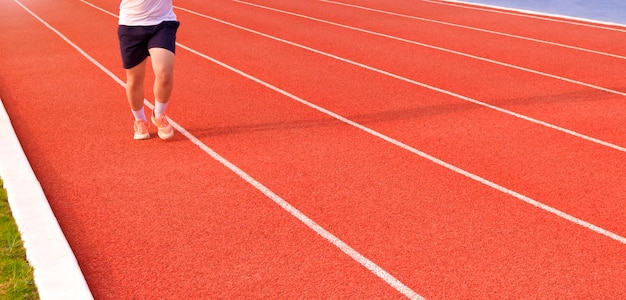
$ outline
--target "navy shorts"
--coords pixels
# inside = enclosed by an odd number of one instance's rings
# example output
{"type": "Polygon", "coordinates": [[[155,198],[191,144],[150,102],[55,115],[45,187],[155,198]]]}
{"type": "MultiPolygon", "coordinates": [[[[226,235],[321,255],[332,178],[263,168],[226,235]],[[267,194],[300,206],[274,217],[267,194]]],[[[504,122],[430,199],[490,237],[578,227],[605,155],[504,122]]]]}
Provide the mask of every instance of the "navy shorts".
{"type": "Polygon", "coordinates": [[[177,21],[165,21],[157,25],[151,26],[134,26],[118,25],[118,35],[123,65],[125,69],[133,68],[145,60],[149,55],[149,49],[154,48],[163,48],[175,53],[176,33],[180,23],[177,21]]]}

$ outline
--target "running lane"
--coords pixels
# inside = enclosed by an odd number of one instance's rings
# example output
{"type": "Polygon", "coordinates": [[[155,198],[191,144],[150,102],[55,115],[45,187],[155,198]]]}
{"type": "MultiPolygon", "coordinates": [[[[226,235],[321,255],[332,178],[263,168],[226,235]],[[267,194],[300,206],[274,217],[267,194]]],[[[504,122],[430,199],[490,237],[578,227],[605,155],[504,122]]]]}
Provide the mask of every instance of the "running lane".
{"type": "MultiPolygon", "coordinates": [[[[176,106],[172,106],[170,116],[204,141],[316,220],[428,298],[506,297],[623,296],[618,280],[624,275],[623,247],[612,240],[541,211],[445,169],[297,103],[183,50],[178,51],[176,106]]],[[[129,274],[117,281],[132,280],[136,269],[124,267],[145,264],[136,283],[159,290],[157,296],[184,295],[167,283],[165,277],[196,283],[217,296],[243,289],[242,295],[271,296],[297,297],[305,294],[387,298],[397,293],[371,280],[361,268],[329,268],[312,260],[310,272],[294,279],[290,271],[276,283],[265,280],[277,273],[263,273],[258,267],[300,270],[302,259],[289,268],[289,258],[302,258],[305,248],[333,264],[355,264],[335,255],[332,248],[315,250],[295,233],[302,226],[272,204],[210,159],[196,161],[196,156],[205,155],[182,141],[164,144],[155,139],[148,142],[149,147],[129,141],[125,106],[121,105],[114,117],[116,132],[109,137],[125,147],[88,148],[92,157],[101,157],[102,164],[78,154],[91,164],[69,164],[70,151],[50,154],[40,168],[66,166],[65,180],[71,185],[70,173],[78,177],[72,192],[80,194],[79,183],[96,182],[104,201],[89,200],[91,211],[115,211],[128,218],[122,220],[82,219],[88,229],[97,230],[98,220],[108,226],[90,239],[111,241],[122,232],[131,231],[136,235],[119,236],[126,244],[104,245],[101,253],[106,262],[90,261],[97,268],[109,263],[129,274]],[[131,180],[124,176],[113,178],[97,171],[113,163],[124,166],[136,162],[122,155],[106,158],[113,153],[125,153],[134,149],[136,159],[144,162],[147,173],[127,171],[120,173],[138,176],[135,184],[147,183],[144,191],[128,197],[123,183],[131,180]],[[145,176],[160,173],[182,180],[165,185],[156,204],[154,198],[156,178],[145,176]],[[152,257],[117,264],[114,259],[139,253],[152,257]],[[231,228],[235,235],[213,234],[217,224],[231,228]],[[318,282],[326,279],[347,293],[342,294],[318,282]],[[347,274],[366,277],[363,281],[345,282],[347,274]],[[173,260],[172,265],[148,265],[148,261],[164,261],[173,260]],[[131,241],[137,235],[151,237],[144,241],[131,241]],[[209,262],[208,269],[197,262],[198,257],[209,262]],[[169,154],[177,159],[158,162],[169,154]],[[182,273],[197,276],[183,280],[182,273]],[[98,176],[84,176],[83,169],[98,176]],[[283,216],[284,227],[276,228],[283,216]],[[113,256],[104,252],[115,247],[113,256]],[[282,288],[291,282],[293,290],[282,288]],[[350,294],[363,288],[363,294],[350,294]],[[181,206],[190,201],[189,210],[181,206]],[[180,252],[190,254],[185,260],[180,252]]],[[[342,90],[330,90],[333,72],[370,82],[381,82],[381,87],[399,86],[399,99],[415,93],[414,88],[369,75],[306,54],[292,55],[291,50],[238,31],[180,16],[189,31],[181,31],[180,43],[201,45],[211,39],[210,47],[197,47],[266,78],[297,91],[285,78],[300,75],[300,86],[316,85],[319,98],[342,90]],[[293,73],[271,60],[280,60],[303,73],[293,73]],[[318,64],[314,84],[306,73],[318,64]],[[204,33],[191,29],[202,26],[204,33]]],[[[78,11],[92,21],[102,12],[85,10],[68,1],[61,11],[38,10],[86,50],[98,53],[80,27],[66,20],[78,11]]],[[[341,102],[339,98],[329,97],[346,111],[357,113],[364,106],[375,112],[386,113],[385,99],[362,98],[371,101],[341,102]]],[[[120,87],[95,70],[86,78],[98,78],[104,94],[120,87]]],[[[354,90],[343,81],[345,98],[356,100],[371,93],[371,89],[354,90]]],[[[89,23],[91,32],[105,32],[116,20],[89,23]]],[[[95,99],[93,112],[111,103],[90,92],[86,96],[95,99]]],[[[423,94],[455,107],[457,101],[432,94],[423,94]]],[[[466,117],[462,111],[447,111],[449,119],[466,117]]],[[[73,124],[82,120],[77,116],[60,124],[73,124]]],[[[97,279],[103,292],[110,281],[97,279]]],[[[102,62],[115,68],[116,60],[102,62]]],[[[80,213],[84,207],[68,207],[80,213]]],[[[500,126],[522,124],[509,121],[500,126]]],[[[72,198],[79,203],[84,194],[72,198]]],[[[66,142],[85,141],[76,137],[66,142]]]]}
{"type": "MultiPolygon", "coordinates": [[[[405,82],[307,50],[186,12],[179,12],[180,17],[192,25],[181,36],[181,42],[197,49],[203,49],[218,59],[238,67],[296,95],[362,123],[436,157],[533,198],[623,235],[626,224],[623,217],[624,171],[616,161],[624,161],[624,153],[539,125],[405,82]],[[209,40],[201,38],[206,32],[226,32],[209,40]],[[276,53],[272,57],[265,53],[276,53]]],[[[473,90],[482,82],[496,80],[511,87],[509,91],[498,91],[493,87],[494,93],[516,92],[516,88],[524,84],[534,87],[530,92],[540,95],[546,91],[536,85],[556,86],[564,92],[577,87],[556,80],[548,81],[533,74],[506,70],[502,67],[465,59],[457,62],[455,56],[436,56],[430,51],[417,48],[402,48],[398,45],[377,44],[378,38],[342,35],[340,30],[323,25],[310,30],[312,23],[269,11],[269,16],[253,8],[230,16],[244,20],[256,20],[264,31],[282,31],[284,35],[308,34],[305,43],[319,45],[328,40],[336,55],[350,56],[349,50],[358,49],[365,56],[365,49],[381,48],[400,60],[387,60],[386,64],[394,68],[411,59],[425,65],[435,60],[449,71],[458,69],[459,65],[474,64],[475,68],[456,72],[457,80],[444,80],[446,74],[451,79],[453,75],[434,68],[427,74],[413,74],[425,80],[433,80],[425,77],[438,77],[441,83],[473,90]],[[349,39],[354,46],[346,49],[335,45],[349,39]],[[506,76],[509,80],[498,79],[503,72],[516,74],[506,76]],[[285,29],[284,23],[290,23],[291,31],[285,29]],[[469,72],[473,76],[460,76],[469,72]],[[318,39],[310,38],[315,33],[318,39]]],[[[557,112],[560,106],[552,107],[547,103],[533,106],[544,106],[542,117],[557,112]]],[[[235,10],[213,6],[215,13],[235,10]]],[[[612,123],[623,119],[609,118],[612,123]]],[[[608,114],[606,107],[599,107],[608,114]]]]}
{"type": "MultiPolygon", "coordinates": [[[[245,66],[246,71],[257,74],[262,74],[263,78],[270,78],[274,80],[285,80],[287,77],[296,79],[309,78],[307,84],[298,83],[294,80],[293,85],[289,85],[290,89],[300,87],[300,89],[311,88],[311,94],[317,93],[316,99],[330,97],[327,102],[336,102],[337,105],[343,105],[343,108],[357,109],[363,109],[363,101],[358,102],[361,106],[356,107],[348,105],[346,101],[341,102],[340,99],[333,98],[329,95],[322,93],[336,93],[337,89],[330,91],[325,91],[318,88],[321,86],[332,86],[332,83],[341,84],[345,90],[342,95],[347,97],[362,90],[363,95],[371,94],[371,90],[362,88],[358,89],[353,88],[344,81],[339,81],[334,77],[324,72],[324,70],[332,70],[339,73],[343,68],[323,64],[313,56],[305,56],[304,60],[301,56],[294,56],[298,59],[288,59],[287,52],[282,47],[266,43],[249,35],[243,34],[238,30],[226,29],[227,27],[218,26],[214,28],[206,24],[210,23],[190,23],[195,19],[191,18],[185,18],[183,14],[179,13],[179,15],[186,24],[191,25],[187,32],[191,31],[194,28],[202,28],[202,32],[198,31],[198,36],[189,35],[186,41],[182,31],[180,42],[187,45],[204,40],[210,40],[210,48],[207,47],[205,51],[222,59],[223,57],[231,63],[240,66],[245,66]],[[284,59],[276,62],[270,61],[275,59],[278,56],[284,59]],[[229,60],[228,55],[232,56],[239,55],[236,59],[229,60]],[[306,73],[318,75],[311,79],[306,74],[306,73]],[[281,70],[278,72],[263,72],[263,70],[281,70]],[[221,52],[219,52],[220,47],[231,47],[221,52]],[[294,70],[304,70],[300,73],[290,73],[294,70]],[[267,53],[273,53],[273,56],[267,56],[267,53]],[[312,70],[310,65],[315,65],[312,70]],[[306,62],[312,62],[309,66],[306,62]]],[[[250,154],[242,155],[243,159],[251,159],[246,163],[251,164],[246,169],[258,169],[258,172],[265,172],[266,176],[272,176],[276,171],[276,166],[271,165],[277,161],[264,156],[260,159],[250,154]]],[[[289,149],[294,147],[301,151],[292,154],[300,160],[306,160],[302,152],[304,148],[290,144],[290,141],[286,141],[286,145],[282,147],[278,147],[273,143],[266,143],[269,152],[273,149],[281,154],[289,152],[283,148],[289,149]]],[[[299,172],[293,171],[294,165],[290,163],[285,163],[288,167],[283,172],[292,172],[298,179],[303,176],[298,174],[317,174],[323,171],[316,169],[313,171],[308,170],[314,166],[309,166],[299,172]]],[[[255,128],[258,130],[269,130],[278,126],[277,122],[270,122],[266,124],[250,124],[238,129],[255,128]]],[[[381,80],[375,81],[361,75],[352,75],[350,71],[346,71],[346,77],[363,79],[361,80],[366,83],[371,82],[381,82],[381,80]]],[[[299,125],[304,126],[313,126],[313,124],[325,124],[321,120],[309,122],[293,122],[288,128],[299,125]]],[[[251,144],[249,147],[254,154],[258,152],[265,153],[259,147],[257,139],[252,139],[251,144]]],[[[246,13],[227,7],[221,7],[215,11],[231,11],[237,15],[246,13]]],[[[298,180],[294,182],[289,181],[289,192],[297,186],[295,183],[304,184],[298,180]]],[[[334,178],[328,182],[328,186],[337,186],[338,179],[334,178]]],[[[274,134],[266,136],[266,140],[279,140],[274,134]]],[[[261,16],[257,15],[254,19],[261,23],[265,20],[261,16]]],[[[310,161],[318,162],[321,159],[315,155],[310,161]]],[[[376,112],[376,107],[372,105],[366,107],[376,112]]],[[[378,99],[370,97],[368,103],[374,102],[378,99]]],[[[502,165],[492,164],[494,168],[502,168],[502,165]]],[[[305,190],[315,189],[307,184],[305,190]]],[[[392,175],[381,175],[381,177],[389,176],[394,179],[396,177],[392,175]]],[[[608,222],[615,222],[617,218],[611,219],[609,218],[608,222]]],[[[525,139],[532,139],[533,135],[528,135],[525,139]]],[[[366,197],[357,195],[357,199],[367,198],[366,197]]],[[[555,160],[555,163],[562,164],[561,160],[555,160]]],[[[381,98],[380,101],[384,103],[387,98],[381,98]]],[[[316,207],[321,204],[318,202],[313,202],[316,207]]],[[[242,138],[237,144],[244,143],[242,138]]],[[[324,186],[325,180],[318,186],[324,186]]],[[[333,169],[338,169],[338,166],[333,165],[333,169]]],[[[358,95],[350,97],[356,97],[351,99],[358,99],[358,95]]],[[[597,214],[597,210],[589,214],[597,214]]],[[[338,215],[342,215],[346,212],[342,211],[338,215]]],[[[218,6],[223,3],[213,3],[218,6]]],[[[284,81],[281,81],[281,86],[284,86],[284,81]]],[[[343,221],[340,217],[337,221],[341,222],[343,221]]],[[[531,172],[526,176],[533,176],[531,172]]],[[[190,87],[191,88],[199,89],[199,87],[190,87]]],[[[205,94],[209,91],[198,93],[205,94]]],[[[369,192],[365,195],[376,193],[369,192]]],[[[301,137],[302,143],[306,143],[301,137]]],[[[513,173],[510,177],[516,177],[513,173]]],[[[539,178],[536,180],[542,180],[545,178],[539,178]]],[[[437,131],[431,134],[436,135],[437,131]]],[[[338,146],[336,151],[340,151],[338,146]]],[[[394,183],[389,183],[392,187],[394,183]]],[[[334,147],[339,144],[333,144],[334,147]]],[[[334,192],[334,189],[328,192],[334,192]]],[[[326,195],[332,199],[332,196],[326,195]]],[[[321,200],[325,197],[319,197],[321,200]]],[[[286,161],[290,160],[281,158],[286,161]]],[[[549,182],[544,185],[548,186],[549,182]]],[[[282,176],[280,180],[284,180],[282,176]]],[[[275,183],[278,185],[282,183],[275,183]]]]}
{"type": "Polygon", "coordinates": [[[378,0],[343,0],[335,1],[331,0],[325,2],[343,3],[414,16],[461,25],[496,31],[525,37],[551,41],[564,44],[575,45],[594,50],[603,51],[619,55],[626,55],[626,42],[621,38],[624,32],[624,26],[611,26],[559,18],[522,14],[515,12],[447,2],[448,1],[428,0],[413,1],[409,0],[390,1],[378,0]],[[610,28],[615,30],[609,30],[600,35],[597,34],[597,27],[610,28]],[[565,31],[562,29],[571,29],[573,24],[577,24],[575,31],[565,31]],[[520,26],[520,23],[527,24],[531,21],[533,26],[520,26]],[[587,40],[588,36],[593,36],[593,40],[587,40]],[[445,14],[440,13],[445,10],[445,14]]]}
{"type": "MultiPolygon", "coordinates": [[[[1,88],[0,93],[24,149],[77,258],[96,299],[232,298],[317,297],[402,298],[399,293],[286,212],[179,134],[167,143],[155,138],[140,142],[132,140],[132,124],[122,87],[13,2],[3,0],[1,18],[7,29],[0,44],[5,51],[0,59],[1,88]]],[[[71,26],[75,31],[68,36],[110,69],[119,74],[119,59],[116,54],[115,20],[74,1],[58,1],[53,4],[36,1],[23,1],[27,6],[61,30],[71,26]],[[104,44],[109,50],[101,51],[104,44]]],[[[181,69],[212,72],[226,85],[241,86],[243,80],[191,56],[180,56],[181,69]]],[[[199,118],[190,107],[171,106],[172,118],[199,118]]],[[[250,86],[249,91],[269,100],[267,91],[250,86]]],[[[230,91],[225,89],[216,96],[226,99],[230,91]]],[[[180,75],[181,80],[190,81],[192,76],[180,75]]],[[[205,109],[202,121],[210,118],[205,109]]]]}
{"type": "MultiPolygon", "coordinates": [[[[362,5],[351,5],[338,2],[303,1],[295,2],[271,1],[237,1],[243,4],[253,5],[262,4],[256,7],[267,9],[279,9],[283,13],[296,13],[304,17],[312,17],[322,21],[333,22],[337,25],[351,26],[355,29],[368,30],[372,33],[385,34],[390,38],[403,39],[407,42],[419,43],[433,47],[442,47],[449,51],[455,51],[485,59],[510,64],[609,88],[620,89],[622,80],[614,74],[623,67],[626,56],[611,53],[608,46],[597,50],[584,45],[592,44],[596,47],[607,33],[613,33],[611,29],[593,28],[593,32],[586,31],[584,27],[570,24],[563,24],[552,21],[558,31],[572,32],[578,36],[576,40],[563,43],[547,38],[533,38],[523,35],[517,35],[498,28],[487,30],[478,25],[464,25],[442,21],[436,18],[426,18],[412,10],[404,10],[389,8],[384,9],[362,5]],[[374,18],[378,22],[370,22],[374,18]]],[[[513,17],[519,22],[526,21],[523,17],[513,17]]],[[[536,22],[548,22],[535,20],[530,20],[536,22]]]]}
{"type": "MultiPolygon", "coordinates": [[[[412,12],[389,8],[385,11],[365,10],[366,6],[345,6],[316,1],[290,1],[268,0],[259,5],[249,2],[239,2],[249,6],[250,15],[264,12],[270,18],[282,15],[283,20],[300,24],[299,31],[279,26],[280,22],[258,22],[260,17],[246,17],[240,18],[216,9],[212,15],[282,38],[331,53],[440,88],[479,100],[623,146],[623,137],[626,133],[622,122],[626,118],[624,106],[626,90],[623,86],[622,70],[626,69],[626,55],[620,58],[591,52],[554,45],[553,39],[532,41],[457,26],[410,18],[412,12]],[[395,16],[384,12],[396,12],[395,16]]],[[[578,33],[578,42],[569,45],[580,47],[586,43],[597,44],[597,36],[604,36],[608,30],[600,29],[586,34],[577,26],[552,22],[559,31],[578,33]]]]}

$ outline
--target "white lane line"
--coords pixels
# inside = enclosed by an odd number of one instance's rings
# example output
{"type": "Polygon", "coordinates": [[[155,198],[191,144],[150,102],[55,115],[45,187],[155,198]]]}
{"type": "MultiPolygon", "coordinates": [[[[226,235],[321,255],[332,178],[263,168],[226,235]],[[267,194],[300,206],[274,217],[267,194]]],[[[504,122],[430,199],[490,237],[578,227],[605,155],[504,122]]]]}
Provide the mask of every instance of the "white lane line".
{"type": "Polygon", "coordinates": [[[348,4],[340,2],[327,0],[319,0],[322,2],[365,10],[379,13],[428,22],[450,26],[497,35],[518,39],[556,46],[581,51],[601,55],[622,59],[626,59],[626,56],[619,55],[585,48],[564,44],[527,37],[490,30],[441,21],[392,12],[356,5],[348,4]]]}
{"type": "MultiPolygon", "coordinates": [[[[465,96],[420,82],[354,61],[332,54],[293,42],[238,25],[181,7],[175,6],[176,9],[205,18],[252,33],[306,50],[325,56],[350,64],[378,73],[409,83],[457,98],[469,102],[501,112],[542,126],[568,134],[588,141],[614,149],[622,152],[626,152],[626,147],[619,146],[578,132],[555,125],[514,112],[465,96]]],[[[626,93],[623,93],[599,87],[596,88],[623,96],[626,96],[626,93]]]]}
{"type": "Polygon", "coordinates": [[[430,161],[445,168],[462,175],[529,204],[550,213],[600,234],[615,240],[626,245],[626,238],[612,232],[570,215],[555,208],[549,206],[531,198],[497,184],[479,176],[455,166],[385,135],[367,127],[342,116],[324,108],[316,105],[264,81],[209,56],[184,45],[177,43],[180,47],[225,68],[244,77],[309,107],[368,133],[390,143],[430,161]]]}
{"type": "MultiPolygon", "coordinates": [[[[120,17],[118,15],[93,4],[84,0],[79,0],[83,3],[92,7],[113,17],[118,18],[120,17]]],[[[126,84],[122,82],[123,86],[124,85],[126,84]]]]}
{"type": "MultiPolygon", "coordinates": [[[[226,167],[265,195],[286,211],[299,220],[319,235],[328,241],[361,265],[383,280],[403,295],[411,299],[425,299],[375,263],[364,256],[340,239],[308,217],[261,183],[229,161],[224,158],[201,141],[172,119],[168,118],[174,128],[182,134],[211,157],[226,167]]],[[[125,83],[119,78],[59,31],[22,5],[27,11],[71,46],[115,81],[123,87],[125,87],[125,83]]],[[[151,110],[155,107],[145,98],[144,102],[151,110]]],[[[176,43],[181,47],[185,49],[191,49],[183,45],[176,43]]]]}
{"type": "Polygon", "coordinates": [[[523,71],[575,84],[622,96],[626,96],[626,93],[614,90],[591,84],[576,80],[527,68],[486,58],[445,48],[423,43],[390,35],[385,34],[351,26],[333,22],[295,13],[274,8],[247,2],[238,0],[231,0],[234,2],[256,7],[285,14],[307,19],[331,25],[340,27],[365,33],[383,37],[420,46],[474,59],[491,63],[498,65],[523,71]]]}
{"type": "Polygon", "coordinates": [[[385,135],[333,112],[322,107],[316,105],[290,93],[275,86],[204,54],[188,47],[178,44],[183,48],[193,53],[245,77],[266,87],[338,120],[357,128],[383,140],[419,156],[445,168],[488,186],[503,193],[507,194],[543,210],[558,216],[571,222],[589,229],[597,233],[604,235],[621,243],[626,245],[626,238],[602,228],[577,218],[559,210],[526,196],[497,184],[479,176],[455,166],[385,135]]]}
{"type": "Polygon", "coordinates": [[[465,1],[451,0],[442,0],[438,1],[426,0],[421,1],[437,4],[463,8],[465,9],[476,10],[509,15],[530,18],[559,23],[563,23],[573,25],[622,32],[626,32],[626,29],[616,28],[607,26],[619,26],[624,27],[624,24],[614,23],[582,18],[577,18],[570,16],[551,14],[527,10],[517,9],[492,5],[483,4],[465,1]],[[575,20],[580,22],[576,22],[564,20],[563,19],[575,20]],[[605,26],[590,24],[589,23],[593,23],[605,25],[605,26]],[[587,23],[579,23],[581,22],[587,22],[587,23]],[[559,19],[553,19],[555,18],[561,18],[559,19]]]}

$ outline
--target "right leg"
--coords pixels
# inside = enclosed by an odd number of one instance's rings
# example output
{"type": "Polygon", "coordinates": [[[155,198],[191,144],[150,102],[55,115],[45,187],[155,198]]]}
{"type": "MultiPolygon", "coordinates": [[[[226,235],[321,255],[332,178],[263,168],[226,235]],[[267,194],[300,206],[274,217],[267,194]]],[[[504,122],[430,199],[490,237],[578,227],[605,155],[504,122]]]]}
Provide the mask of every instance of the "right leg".
{"type": "Polygon", "coordinates": [[[145,99],[144,83],[146,68],[146,60],[145,60],[133,68],[127,69],[126,70],[127,79],[126,84],[126,95],[130,106],[133,111],[138,111],[144,107],[144,97],[145,99]]]}
{"type": "Polygon", "coordinates": [[[126,82],[125,89],[128,102],[135,119],[134,126],[135,134],[133,139],[146,139],[150,137],[148,131],[149,124],[146,119],[144,111],[144,100],[145,94],[144,87],[144,83],[146,68],[146,60],[149,55],[148,50],[148,40],[150,31],[149,28],[141,26],[132,26],[118,25],[118,34],[123,65],[126,70],[126,82]]]}
{"type": "Polygon", "coordinates": [[[149,124],[146,120],[144,109],[144,99],[145,97],[144,84],[146,64],[146,60],[145,60],[136,66],[126,70],[127,79],[125,88],[128,102],[135,118],[134,127],[135,134],[134,135],[134,139],[140,140],[149,138],[150,136],[148,130],[149,124]]]}

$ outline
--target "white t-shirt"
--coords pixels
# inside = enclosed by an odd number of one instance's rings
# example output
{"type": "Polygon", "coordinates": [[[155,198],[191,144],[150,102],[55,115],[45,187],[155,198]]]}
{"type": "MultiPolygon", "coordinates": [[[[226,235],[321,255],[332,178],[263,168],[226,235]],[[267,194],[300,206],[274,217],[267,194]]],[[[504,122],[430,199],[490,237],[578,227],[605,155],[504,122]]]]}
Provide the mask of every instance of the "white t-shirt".
{"type": "Polygon", "coordinates": [[[134,26],[148,26],[157,25],[164,21],[177,21],[176,16],[173,11],[172,0],[121,0],[120,6],[119,23],[121,25],[134,26]]]}

